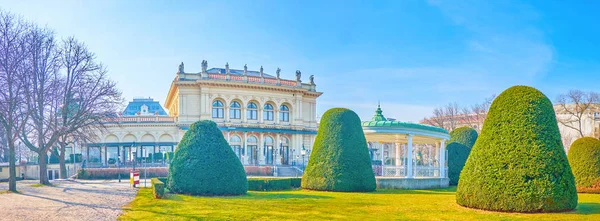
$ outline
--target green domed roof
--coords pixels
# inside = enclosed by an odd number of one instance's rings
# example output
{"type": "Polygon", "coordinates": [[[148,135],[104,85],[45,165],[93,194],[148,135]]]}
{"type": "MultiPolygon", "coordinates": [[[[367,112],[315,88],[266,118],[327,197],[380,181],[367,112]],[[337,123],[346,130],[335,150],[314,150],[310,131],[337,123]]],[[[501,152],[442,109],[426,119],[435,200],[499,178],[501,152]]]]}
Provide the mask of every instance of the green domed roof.
{"type": "Polygon", "coordinates": [[[445,129],[438,127],[427,125],[407,122],[403,122],[392,120],[388,120],[383,116],[382,111],[379,104],[375,115],[371,121],[363,121],[362,124],[363,127],[383,127],[400,128],[426,130],[426,131],[442,133],[449,133],[445,129]]]}

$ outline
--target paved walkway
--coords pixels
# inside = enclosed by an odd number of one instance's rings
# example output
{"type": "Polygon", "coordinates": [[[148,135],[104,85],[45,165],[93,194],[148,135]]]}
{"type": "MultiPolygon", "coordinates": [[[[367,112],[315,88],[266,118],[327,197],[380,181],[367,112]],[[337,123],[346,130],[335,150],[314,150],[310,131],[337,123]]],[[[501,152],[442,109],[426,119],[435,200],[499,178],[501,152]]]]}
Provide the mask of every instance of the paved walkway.
{"type": "MultiPolygon", "coordinates": [[[[117,181],[105,181],[57,180],[52,182],[55,186],[32,187],[33,184],[39,183],[39,181],[21,181],[17,182],[17,188],[20,194],[10,193],[0,194],[0,220],[38,220],[47,221],[58,220],[62,221],[73,220],[116,220],[122,211],[121,208],[135,197],[137,190],[129,187],[128,179],[119,184],[117,181]]],[[[8,182],[0,183],[0,191],[4,191],[8,189],[8,182]]]]}

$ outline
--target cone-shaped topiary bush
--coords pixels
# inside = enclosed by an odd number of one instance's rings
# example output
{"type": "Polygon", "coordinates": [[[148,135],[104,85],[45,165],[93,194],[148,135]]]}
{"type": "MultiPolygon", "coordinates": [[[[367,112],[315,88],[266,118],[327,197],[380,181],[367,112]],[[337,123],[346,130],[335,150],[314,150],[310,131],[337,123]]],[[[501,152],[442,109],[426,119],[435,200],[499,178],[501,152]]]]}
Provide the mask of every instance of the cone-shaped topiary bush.
{"type": "Polygon", "coordinates": [[[471,150],[476,140],[478,135],[476,131],[469,127],[461,127],[453,130],[450,134],[451,137],[447,146],[448,154],[448,173],[449,181],[450,185],[458,185],[459,176],[465,164],[471,150]]]}
{"type": "Polygon", "coordinates": [[[480,134],[461,173],[457,189],[457,203],[467,207],[496,211],[519,212],[548,212],[572,210],[577,206],[577,196],[574,178],[563,147],[552,103],[546,96],[536,89],[525,86],[514,86],[501,93],[493,102],[480,134]]]}
{"type": "Polygon", "coordinates": [[[574,175],[578,192],[591,193],[600,193],[600,140],[590,137],[582,137],[584,138],[577,139],[571,146],[568,153],[568,159],[574,175]]]}
{"type": "Polygon", "coordinates": [[[309,161],[302,179],[301,188],[315,190],[349,192],[367,192],[376,190],[376,183],[372,167],[366,139],[364,135],[358,115],[349,109],[341,108],[333,108],[324,113],[320,123],[318,132],[309,161]]]}
{"type": "Polygon", "coordinates": [[[184,194],[213,196],[216,195],[241,195],[247,192],[248,185],[246,175],[243,167],[240,161],[232,150],[215,123],[211,121],[203,120],[192,124],[184,136],[179,144],[169,168],[168,187],[171,191],[184,194]]]}

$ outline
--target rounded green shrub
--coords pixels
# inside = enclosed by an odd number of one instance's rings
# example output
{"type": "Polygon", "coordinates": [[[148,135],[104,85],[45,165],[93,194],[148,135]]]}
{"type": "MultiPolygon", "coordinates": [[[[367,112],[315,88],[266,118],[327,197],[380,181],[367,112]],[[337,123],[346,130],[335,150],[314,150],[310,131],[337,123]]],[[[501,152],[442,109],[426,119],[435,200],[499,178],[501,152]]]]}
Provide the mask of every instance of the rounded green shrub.
{"type": "Polygon", "coordinates": [[[341,108],[334,108],[325,112],[320,122],[318,132],[309,161],[302,179],[301,185],[303,189],[346,192],[364,192],[375,191],[376,187],[376,183],[372,167],[366,139],[364,135],[358,115],[349,109],[341,108]]]}
{"type": "Polygon", "coordinates": [[[495,211],[518,212],[551,212],[573,210],[577,205],[577,195],[574,178],[563,147],[555,115],[551,101],[542,93],[535,88],[524,86],[514,86],[501,93],[493,102],[483,126],[482,131],[475,144],[461,173],[456,195],[457,203],[466,207],[495,211]]]}
{"type": "Polygon", "coordinates": [[[179,144],[169,168],[168,183],[168,187],[172,192],[193,195],[241,195],[246,193],[248,188],[247,178],[243,166],[225,139],[215,123],[211,121],[206,120],[193,123],[183,137],[179,144]]]}
{"type": "Polygon", "coordinates": [[[450,134],[451,138],[450,137],[449,143],[446,148],[448,152],[448,169],[449,185],[457,185],[459,178],[461,172],[464,166],[472,148],[476,141],[478,136],[477,132],[473,129],[465,126],[454,129],[450,134]]]}
{"type": "Polygon", "coordinates": [[[478,137],[478,135],[477,131],[472,128],[465,126],[464,127],[460,127],[455,129],[450,132],[451,137],[449,141],[450,143],[455,142],[459,143],[464,145],[470,149],[473,147],[478,137]]]}
{"type": "Polygon", "coordinates": [[[583,137],[572,143],[568,153],[568,159],[575,177],[576,185],[578,192],[589,193],[600,193],[600,140],[590,137],[583,137]]]}

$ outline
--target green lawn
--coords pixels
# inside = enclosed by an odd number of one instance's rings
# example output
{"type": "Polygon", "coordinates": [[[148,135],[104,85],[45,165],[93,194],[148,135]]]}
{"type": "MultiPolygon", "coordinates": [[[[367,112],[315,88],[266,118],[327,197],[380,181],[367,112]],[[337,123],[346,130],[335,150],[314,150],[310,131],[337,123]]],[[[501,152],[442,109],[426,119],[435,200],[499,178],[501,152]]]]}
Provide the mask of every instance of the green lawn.
{"type": "Polygon", "coordinates": [[[455,203],[455,188],[435,190],[379,190],[374,193],[352,193],[320,192],[300,190],[269,192],[260,192],[250,191],[246,196],[230,197],[198,197],[183,195],[171,195],[166,199],[158,200],[152,198],[152,192],[149,188],[140,190],[134,201],[124,207],[124,213],[119,220],[190,220],[203,219],[226,220],[330,220],[334,219],[347,220],[484,220],[600,220],[600,194],[579,194],[579,204],[576,211],[563,213],[533,214],[499,213],[470,209],[459,206],[455,203]]]}

